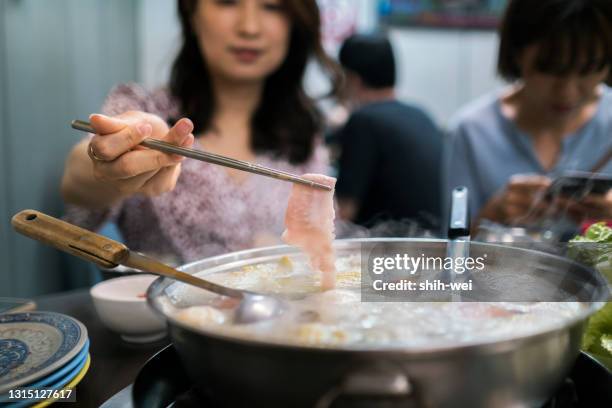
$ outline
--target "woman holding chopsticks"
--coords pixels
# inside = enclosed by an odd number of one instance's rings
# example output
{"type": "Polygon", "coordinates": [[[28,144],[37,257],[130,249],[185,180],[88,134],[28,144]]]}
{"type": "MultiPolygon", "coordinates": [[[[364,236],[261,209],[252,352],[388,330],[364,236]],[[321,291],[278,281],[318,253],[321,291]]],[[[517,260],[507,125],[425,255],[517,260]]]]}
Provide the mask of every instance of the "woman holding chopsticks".
{"type": "Polygon", "coordinates": [[[279,181],[168,154],[138,146],[144,138],[155,138],[181,146],[194,148],[294,173],[325,172],[327,164],[324,150],[318,141],[321,119],[313,101],[304,92],[302,81],[308,59],[314,57],[338,83],[338,70],[325,54],[321,46],[319,10],[314,0],[178,0],[178,6],[183,35],[183,44],[173,66],[171,78],[167,88],[149,92],[136,85],[119,85],[109,94],[101,113],[89,117],[96,134],[76,145],[67,159],[61,191],[68,205],[67,219],[93,230],[109,219],[117,222],[127,244],[136,250],[174,257],[178,263],[229,251],[252,247],[268,236],[280,237],[290,184],[279,181]]]}

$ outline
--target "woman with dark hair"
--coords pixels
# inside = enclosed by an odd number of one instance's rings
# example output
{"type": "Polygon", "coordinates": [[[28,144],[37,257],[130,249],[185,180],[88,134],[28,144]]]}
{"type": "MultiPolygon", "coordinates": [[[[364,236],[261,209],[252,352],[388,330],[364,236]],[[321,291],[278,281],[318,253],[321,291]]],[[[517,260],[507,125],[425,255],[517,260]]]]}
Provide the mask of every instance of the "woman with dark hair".
{"type": "MultiPolygon", "coordinates": [[[[612,194],[592,194],[579,201],[561,198],[553,201],[546,198],[545,192],[553,179],[566,171],[590,171],[612,146],[612,92],[604,83],[610,79],[612,63],[612,3],[608,0],[511,0],[501,24],[498,69],[501,76],[512,83],[509,87],[479,100],[462,110],[452,124],[446,164],[446,192],[458,185],[466,185],[470,189],[472,219],[476,222],[485,219],[504,224],[526,224],[566,212],[575,223],[587,218],[612,218],[612,194]]],[[[599,171],[612,174],[612,162],[599,171]]]]}
{"type": "Polygon", "coordinates": [[[174,63],[169,88],[149,92],[136,85],[120,85],[110,93],[100,114],[91,115],[90,120],[97,134],[78,144],[68,157],[61,190],[68,205],[67,219],[94,230],[109,218],[116,221],[128,245],[137,250],[172,256],[179,262],[190,261],[201,257],[254,246],[261,237],[271,236],[280,237],[290,184],[193,160],[182,162],[182,158],[137,146],[142,139],[151,137],[273,167],[295,173],[326,172],[326,158],[317,137],[321,120],[313,100],[304,91],[302,81],[308,60],[313,56],[337,80],[338,70],[325,54],[321,44],[319,11],[315,0],[179,0],[178,7],[183,34],[183,45],[174,63]]]}

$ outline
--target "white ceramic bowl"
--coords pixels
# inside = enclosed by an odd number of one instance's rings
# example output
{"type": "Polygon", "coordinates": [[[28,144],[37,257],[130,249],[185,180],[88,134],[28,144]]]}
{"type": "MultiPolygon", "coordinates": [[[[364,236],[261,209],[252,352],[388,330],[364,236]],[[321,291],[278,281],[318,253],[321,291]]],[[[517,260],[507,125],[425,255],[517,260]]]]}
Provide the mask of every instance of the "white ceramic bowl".
{"type": "Polygon", "coordinates": [[[115,278],[101,282],[92,287],[90,291],[96,311],[98,315],[107,328],[119,334],[125,341],[141,343],[154,341],[163,338],[166,334],[166,325],[164,320],[157,316],[147,303],[146,298],[146,292],[149,286],[158,276],[143,274],[115,278]]]}

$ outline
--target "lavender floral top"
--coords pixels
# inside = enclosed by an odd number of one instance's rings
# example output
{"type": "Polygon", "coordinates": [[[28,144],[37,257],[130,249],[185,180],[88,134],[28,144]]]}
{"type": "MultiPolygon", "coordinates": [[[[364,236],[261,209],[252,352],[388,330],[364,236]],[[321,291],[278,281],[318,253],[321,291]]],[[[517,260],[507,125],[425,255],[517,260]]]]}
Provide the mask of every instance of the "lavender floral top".
{"type": "MultiPolygon", "coordinates": [[[[154,198],[135,195],[106,210],[89,210],[71,205],[67,206],[65,220],[95,231],[107,221],[113,221],[118,225],[127,246],[134,250],[172,258],[177,262],[187,262],[227,252],[251,248],[263,243],[269,244],[272,236],[278,243],[284,227],[284,215],[291,187],[288,183],[252,174],[242,183],[232,180],[223,167],[194,160],[186,159],[182,165],[182,171],[174,190],[154,198]]],[[[150,93],[135,84],[117,86],[112,90],[102,108],[102,113],[114,115],[130,110],[146,111],[157,115],[165,120],[180,116],[177,104],[165,89],[150,93]]],[[[258,155],[256,161],[261,164],[298,174],[309,173],[325,173],[327,169],[327,156],[323,147],[318,145],[312,158],[303,165],[296,166],[283,159],[275,158],[270,155],[258,155]]],[[[194,148],[201,148],[196,140],[194,148]]]]}

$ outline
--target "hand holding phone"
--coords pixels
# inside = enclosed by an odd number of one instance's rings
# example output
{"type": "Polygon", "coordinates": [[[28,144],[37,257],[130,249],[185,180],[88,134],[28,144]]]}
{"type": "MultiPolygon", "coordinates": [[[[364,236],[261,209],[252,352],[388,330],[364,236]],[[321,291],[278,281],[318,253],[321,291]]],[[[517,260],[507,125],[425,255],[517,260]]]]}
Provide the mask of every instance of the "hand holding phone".
{"type": "Polygon", "coordinates": [[[550,184],[551,180],[546,176],[534,174],[516,174],[511,177],[506,185],[485,204],[478,215],[478,219],[486,219],[505,224],[526,223],[536,222],[549,207],[549,202],[542,199],[550,184]]]}
{"type": "Polygon", "coordinates": [[[576,222],[579,223],[587,219],[600,220],[607,220],[612,219],[612,176],[606,174],[583,172],[573,172],[569,173],[565,173],[560,177],[555,179],[547,191],[547,198],[552,199],[561,212],[566,214],[576,222]]]}
{"type": "Polygon", "coordinates": [[[571,199],[578,201],[582,200],[586,197],[593,194],[600,195],[606,195],[612,187],[612,176],[600,173],[578,172],[567,172],[553,181],[547,191],[547,197],[559,197],[571,199]]]}

